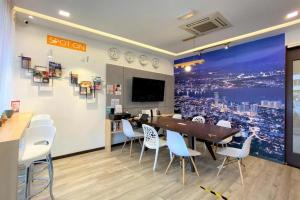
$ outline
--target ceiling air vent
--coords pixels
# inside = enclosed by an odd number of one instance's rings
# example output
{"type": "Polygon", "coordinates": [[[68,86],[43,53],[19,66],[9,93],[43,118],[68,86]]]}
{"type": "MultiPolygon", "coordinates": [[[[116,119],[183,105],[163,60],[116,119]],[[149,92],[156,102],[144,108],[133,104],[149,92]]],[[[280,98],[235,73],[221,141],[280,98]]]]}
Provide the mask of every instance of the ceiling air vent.
{"type": "Polygon", "coordinates": [[[184,25],[181,25],[180,28],[185,30],[190,33],[194,35],[193,37],[182,40],[185,41],[203,35],[219,30],[230,27],[232,26],[227,19],[224,18],[219,12],[215,12],[217,13],[214,13],[192,22],[184,25]]]}

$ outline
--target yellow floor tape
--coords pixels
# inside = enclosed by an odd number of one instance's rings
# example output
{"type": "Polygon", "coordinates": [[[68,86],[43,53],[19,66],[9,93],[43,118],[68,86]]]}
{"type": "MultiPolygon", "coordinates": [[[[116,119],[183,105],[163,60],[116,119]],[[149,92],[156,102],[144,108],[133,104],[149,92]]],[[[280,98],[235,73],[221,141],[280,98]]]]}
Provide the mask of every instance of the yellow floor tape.
{"type": "Polygon", "coordinates": [[[213,191],[208,188],[201,186],[200,187],[200,188],[207,192],[212,194],[216,196],[218,200],[219,199],[228,200],[230,199],[226,197],[221,194],[221,193],[213,191]]]}

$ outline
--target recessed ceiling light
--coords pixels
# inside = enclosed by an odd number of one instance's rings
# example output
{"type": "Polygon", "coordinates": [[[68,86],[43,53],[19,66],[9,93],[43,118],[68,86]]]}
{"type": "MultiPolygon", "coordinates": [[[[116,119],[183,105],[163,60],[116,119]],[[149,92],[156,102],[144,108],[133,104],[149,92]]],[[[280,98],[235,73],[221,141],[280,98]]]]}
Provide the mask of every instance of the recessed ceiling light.
{"type": "Polygon", "coordinates": [[[288,19],[293,18],[297,16],[298,16],[298,11],[294,11],[292,12],[287,14],[286,17],[288,19]]]}
{"type": "Polygon", "coordinates": [[[179,20],[186,20],[192,18],[196,13],[196,11],[192,10],[191,10],[186,13],[182,15],[177,18],[179,20]]]}
{"type": "Polygon", "coordinates": [[[34,19],[34,17],[30,15],[31,16],[27,16],[29,17],[27,18],[34,19]]]}
{"type": "Polygon", "coordinates": [[[192,70],[191,66],[187,66],[184,68],[186,72],[190,72],[192,70]]]}
{"type": "Polygon", "coordinates": [[[66,11],[62,10],[59,10],[59,15],[66,17],[69,17],[70,15],[70,13],[66,11]]]}

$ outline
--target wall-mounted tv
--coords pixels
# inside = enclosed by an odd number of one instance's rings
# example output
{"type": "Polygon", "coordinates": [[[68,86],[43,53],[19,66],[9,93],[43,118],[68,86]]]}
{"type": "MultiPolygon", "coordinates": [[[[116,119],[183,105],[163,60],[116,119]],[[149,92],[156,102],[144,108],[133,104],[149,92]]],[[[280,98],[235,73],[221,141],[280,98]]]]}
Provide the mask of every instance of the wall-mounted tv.
{"type": "Polygon", "coordinates": [[[133,77],[132,84],[132,102],[153,102],[164,101],[165,80],[161,80],[147,79],[145,78],[133,77]]]}

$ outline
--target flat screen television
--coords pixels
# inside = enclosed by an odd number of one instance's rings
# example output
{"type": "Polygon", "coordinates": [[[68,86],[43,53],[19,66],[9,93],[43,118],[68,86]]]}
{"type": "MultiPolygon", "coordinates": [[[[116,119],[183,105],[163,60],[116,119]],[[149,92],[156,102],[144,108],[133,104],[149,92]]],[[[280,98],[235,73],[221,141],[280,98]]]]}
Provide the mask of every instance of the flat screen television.
{"type": "Polygon", "coordinates": [[[133,77],[132,84],[132,102],[153,102],[164,101],[164,99],[165,81],[161,80],[147,79],[145,78],[133,77]]]}

